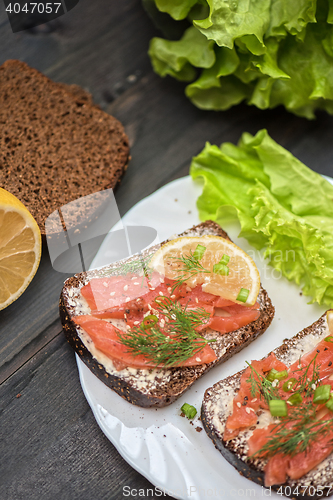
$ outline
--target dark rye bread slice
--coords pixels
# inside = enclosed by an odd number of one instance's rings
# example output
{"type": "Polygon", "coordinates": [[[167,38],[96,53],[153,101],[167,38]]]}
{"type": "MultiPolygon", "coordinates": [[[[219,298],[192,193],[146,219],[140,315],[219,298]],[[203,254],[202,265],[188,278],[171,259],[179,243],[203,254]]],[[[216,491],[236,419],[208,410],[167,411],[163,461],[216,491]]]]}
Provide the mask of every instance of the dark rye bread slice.
{"type": "MultiPolygon", "coordinates": [[[[258,299],[260,306],[260,316],[257,320],[238,330],[222,335],[207,332],[203,335],[219,339],[211,345],[219,358],[214,362],[200,366],[192,367],[171,368],[166,370],[147,370],[127,369],[119,371],[107,369],[88,350],[82,339],[82,329],[73,323],[72,316],[86,313],[86,311],[78,305],[80,301],[80,288],[91,279],[100,275],[101,269],[75,275],[65,282],[60,299],[60,315],[67,340],[83,361],[97,377],[126,400],[133,404],[144,407],[163,407],[172,403],[179,397],[200,377],[216,365],[225,361],[245,347],[265,331],[272,321],[274,314],[274,308],[265,290],[261,288],[258,299]]],[[[207,234],[214,234],[229,239],[227,235],[217,223],[211,221],[207,221],[185,231],[180,236],[199,236],[207,234]]],[[[115,275],[117,263],[102,269],[115,269],[115,275]]],[[[147,252],[153,253],[154,248],[147,252]]]]}
{"type": "MultiPolygon", "coordinates": [[[[232,410],[232,400],[239,390],[241,377],[243,370],[218,382],[206,390],[201,409],[201,419],[206,432],[226,460],[231,464],[244,476],[258,484],[264,485],[264,474],[263,469],[268,461],[261,459],[248,459],[247,454],[247,440],[251,434],[251,430],[246,430],[240,433],[237,437],[226,442],[222,441],[226,421],[232,410]]],[[[333,493],[333,454],[318,466],[298,480],[288,480],[283,486],[279,485],[272,486],[272,489],[292,498],[300,498],[308,500],[322,497],[333,493]],[[324,493],[319,490],[325,487],[324,493]]],[[[272,351],[278,359],[289,365],[298,359],[300,355],[311,350],[314,346],[328,334],[328,327],[325,313],[314,323],[290,339],[284,340],[281,346],[272,351]]]]}
{"type": "MultiPolygon", "coordinates": [[[[35,218],[43,234],[45,234],[44,221],[52,212],[71,201],[107,188],[115,188],[125,171],[129,160],[129,150],[128,139],[120,122],[95,106],[89,94],[77,85],[66,85],[53,82],[40,72],[19,61],[9,59],[0,68],[0,186],[17,196],[26,206],[35,218]]],[[[77,222],[73,219],[72,226],[77,222]]]]}

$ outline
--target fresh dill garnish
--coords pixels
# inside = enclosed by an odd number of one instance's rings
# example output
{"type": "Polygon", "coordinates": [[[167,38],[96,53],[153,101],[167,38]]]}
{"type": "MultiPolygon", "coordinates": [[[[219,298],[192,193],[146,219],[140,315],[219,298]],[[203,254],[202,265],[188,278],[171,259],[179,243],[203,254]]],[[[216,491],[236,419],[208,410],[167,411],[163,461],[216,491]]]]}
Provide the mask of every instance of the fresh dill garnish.
{"type": "Polygon", "coordinates": [[[306,367],[302,367],[292,372],[295,373],[304,371],[293,388],[293,391],[296,392],[304,393],[304,397],[308,397],[315,389],[320,380],[319,369],[321,364],[316,364],[316,360],[318,352],[306,367]],[[311,379],[309,376],[309,372],[312,365],[313,365],[313,369],[311,379]]]}
{"type": "Polygon", "coordinates": [[[175,283],[172,288],[172,292],[179,287],[185,282],[194,276],[201,273],[211,273],[211,271],[203,267],[199,261],[194,255],[192,251],[190,250],[189,254],[183,255],[180,257],[170,257],[181,264],[181,267],[176,271],[180,274],[175,278],[174,277],[175,283]]]}
{"type": "Polygon", "coordinates": [[[250,376],[246,381],[251,384],[251,396],[255,397],[259,395],[260,399],[264,399],[267,404],[268,404],[270,400],[275,399],[280,399],[278,393],[278,389],[272,384],[274,383],[270,381],[262,375],[258,373],[252,365],[246,361],[246,365],[247,364],[251,370],[250,376]]]}
{"type": "Polygon", "coordinates": [[[141,274],[147,277],[151,275],[152,271],[149,267],[149,263],[152,257],[152,254],[147,256],[143,256],[142,254],[139,254],[138,258],[128,261],[121,262],[115,267],[103,271],[99,274],[106,277],[117,274],[118,275],[136,274],[135,273],[141,274]]]}
{"type": "MultiPolygon", "coordinates": [[[[318,420],[316,417],[316,407],[310,402],[304,407],[293,408],[286,417],[282,417],[280,422],[272,429],[272,435],[268,440],[264,446],[251,456],[252,459],[258,456],[265,458],[269,458],[278,453],[290,456],[309,451],[311,444],[332,431],[333,418],[325,420],[318,420]]],[[[326,444],[333,444],[331,441],[326,444]]]]}
{"type": "Polygon", "coordinates": [[[194,355],[199,353],[207,344],[215,340],[207,340],[195,330],[197,326],[206,322],[210,316],[202,307],[194,310],[189,310],[165,296],[158,296],[152,304],[153,309],[164,320],[163,329],[155,320],[151,321],[144,321],[138,326],[133,328],[128,332],[119,334],[120,341],[127,347],[127,352],[134,356],[143,355],[150,361],[157,365],[162,365],[166,367],[178,366],[194,355]]]}
{"type": "MultiPolygon", "coordinates": [[[[323,437],[332,431],[333,418],[325,420],[318,419],[317,412],[317,407],[311,396],[319,385],[320,388],[320,364],[316,361],[318,353],[306,366],[301,366],[301,357],[299,361],[299,368],[293,371],[294,374],[298,373],[298,379],[292,378],[293,382],[292,389],[293,395],[287,399],[287,403],[294,397],[299,396],[299,403],[306,401],[303,405],[288,404],[288,415],[281,417],[279,422],[272,428],[271,435],[265,445],[252,455],[254,458],[258,456],[265,458],[269,458],[278,453],[290,456],[309,451],[311,447],[312,443],[323,437]]],[[[263,394],[266,401],[268,396],[279,399],[277,388],[274,388],[277,393],[270,393],[269,382],[256,372],[259,377],[257,382],[253,376],[247,381],[251,382],[251,392],[254,387],[263,394]]],[[[332,439],[329,444],[333,444],[332,439]]]]}

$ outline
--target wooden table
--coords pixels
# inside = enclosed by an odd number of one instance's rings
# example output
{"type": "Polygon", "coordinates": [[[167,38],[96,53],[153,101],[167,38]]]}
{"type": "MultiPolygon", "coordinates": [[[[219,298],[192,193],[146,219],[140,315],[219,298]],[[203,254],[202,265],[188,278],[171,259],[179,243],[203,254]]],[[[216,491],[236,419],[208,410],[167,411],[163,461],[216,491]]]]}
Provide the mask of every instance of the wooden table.
{"type": "MultiPolygon", "coordinates": [[[[170,79],[163,80],[153,73],[147,53],[149,39],[158,33],[142,8],[139,0],[81,0],[71,12],[51,24],[51,31],[47,26],[12,34],[2,2],[0,6],[0,65],[8,58],[21,59],[57,81],[79,84],[91,92],[96,102],[106,111],[122,121],[130,139],[132,160],[116,196],[121,216],[137,202],[171,180],[187,175],[191,158],[203,148],[205,141],[218,144],[224,141],[237,142],[243,130],[253,133],[262,128],[267,128],[271,136],[317,172],[333,175],[333,118],[322,112],[314,122],[289,115],[283,108],[265,112],[242,104],[224,113],[204,112],[197,109],[183,96],[184,85],[170,79]]],[[[24,294],[14,303],[0,313],[0,398],[1,402],[0,425],[0,497],[9,500],[66,500],[109,500],[123,498],[123,486],[133,489],[131,498],[148,497],[151,484],[127,464],[97,426],[80,386],[74,354],[64,338],[58,313],[58,299],[65,276],[52,270],[46,247],[44,248],[41,264],[35,278],[24,294]]]]}

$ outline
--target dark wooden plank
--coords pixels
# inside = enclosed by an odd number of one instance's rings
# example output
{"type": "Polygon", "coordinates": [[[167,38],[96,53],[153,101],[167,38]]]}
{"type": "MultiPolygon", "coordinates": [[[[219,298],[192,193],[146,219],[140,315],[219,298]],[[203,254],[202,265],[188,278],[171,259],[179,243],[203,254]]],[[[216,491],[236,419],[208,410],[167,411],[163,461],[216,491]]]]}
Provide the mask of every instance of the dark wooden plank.
{"type": "Polygon", "coordinates": [[[150,69],[150,64],[146,53],[150,38],[157,32],[142,7],[140,0],[110,0],[106,2],[102,0],[80,0],[77,6],[71,11],[45,26],[39,27],[31,31],[24,31],[12,34],[4,9],[0,11],[0,64],[9,59],[19,59],[40,70],[56,81],[78,84],[92,92],[95,101],[103,107],[119,95],[150,69]]]}
{"type": "Polygon", "coordinates": [[[46,247],[44,245],[41,263],[36,275],[23,295],[8,307],[0,312],[0,383],[16,370],[61,331],[58,308],[59,296],[67,275],[53,271],[46,247]]]}
{"type": "MultiPolygon", "coordinates": [[[[85,399],[80,385],[73,351],[66,342],[63,335],[60,335],[42,350],[20,370],[0,386],[0,418],[1,440],[0,481],[1,497],[7,500],[35,500],[46,499],[77,500],[117,500],[123,497],[123,487],[127,486],[131,489],[142,489],[146,491],[153,486],[124,461],[99,428],[85,399]]],[[[140,498],[139,493],[130,498],[140,498]]],[[[149,498],[159,498],[155,494],[149,498]]]]}

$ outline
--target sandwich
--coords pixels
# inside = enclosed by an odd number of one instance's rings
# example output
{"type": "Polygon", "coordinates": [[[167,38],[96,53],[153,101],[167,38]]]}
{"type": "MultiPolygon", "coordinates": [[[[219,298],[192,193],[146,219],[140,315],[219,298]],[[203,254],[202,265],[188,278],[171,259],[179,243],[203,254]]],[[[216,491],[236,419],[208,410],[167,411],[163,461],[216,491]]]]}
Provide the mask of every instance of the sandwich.
{"type": "Polygon", "coordinates": [[[219,225],[211,221],[206,221],[165,242],[161,247],[152,247],[140,254],[102,268],[78,274],[65,282],[60,299],[60,315],[67,340],[81,359],[100,380],[132,404],[144,407],[162,407],[172,403],[179,397],[201,376],[216,365],[225,361],[252,342],[268,328],[274,316],[274,308],[265,290],[261,287],[259,274],[253,261],[240,248],[233,244],[219,225]]]}
{"type": "Polygon", "coordinates": [[[329,495],[333,488],[333,310],[329,310],[317,321],[297,334],[293,338],[284,340],[283,344],[263,359],[249,363],[246,369],[217,383],[205,392],[201,413],[204,428],[216,447],[222,454],[242,475],[259,484],[293,498],[318,498],[329,495]]]}

